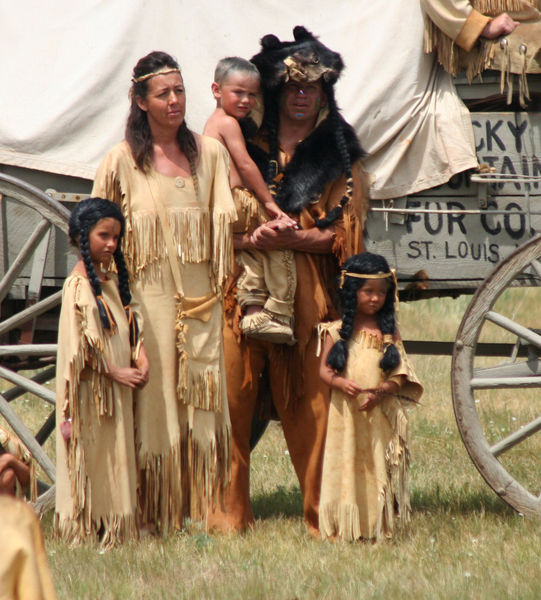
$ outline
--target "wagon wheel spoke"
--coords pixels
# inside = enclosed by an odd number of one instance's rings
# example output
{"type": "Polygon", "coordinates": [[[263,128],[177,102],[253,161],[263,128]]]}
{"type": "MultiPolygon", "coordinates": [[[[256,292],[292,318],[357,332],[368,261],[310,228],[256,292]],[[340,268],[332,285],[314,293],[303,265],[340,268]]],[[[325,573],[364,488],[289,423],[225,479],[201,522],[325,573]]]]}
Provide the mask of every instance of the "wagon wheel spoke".
{"type": "Polygon", "coordinates": [[[55,481],[55,476],[56,472],[54,464],[34,437],[30,431],[2,395],[0,393],[0,413],[9,423],[17,435],[31,453],[34,458],[53,482],[55,481]]]}
{"type": "Polygon", "coordinates": [[[537,260],[533,260],[530,264],[535,272],[536,272],[539,278],[541,278],[541,262],[537,260]]]}
{"type": "Polygon", "coordinates": [[[518,337],[541,349],[541,336],[531,330],[516,323],[512,320],[494,311],[488,311],[485,316],[485,318],[506,330],[514,334],[518,337]]]}
{"type": "Polygon", "coordinates": [[[46,219],[42,219],[32,233],[30,237],[21,249],[17,256],[13,261],[10,268],[5,274],[0,281],[0,302],[2,302],[10,290],[11,287],[20,274],[22,270],[26,265],[43,238],[50,229],[50,224],[46,219]]]}
{"type": "Polygon", "coordinates": [[[47,453],[53,451],[51,441],[46,441],[55,427],[55,410],[50,408],[56,401],[55,394],[48,385],[55,375],[56,339],[58,308],[61,302],[61,286],[75,259],[68,254],[69,244],[67,234],[70,211],[35,187],[13,177],[0,173],[0,363],[0,414],[27,448],[53,485],[38,501],[39,506],[50,506],[54,498],[55,465],[47,453]],[[38,423],[34,413],[45,416],[38,423]]]}
{"type": "Polygon", "coordinates": [[[502,439],[497,443],[491,446],[490,449],[491,453],[496,457],[512,448],[518,444],[524,441],[533,435],[541,429],[541,417],[539,417],[528,424],[521,427],[521,429],[509,435],[502,439]]]}
{"type": "Polygon", "coordinates": [[[541,517],[539,458],[541,451],[541,436],[535,434],[541,430],[541,396],[535,388],[541,388],[541,340],[538,290],[536,288],[541,278],[541,236],[520,247],[496,268],[479,288],[465,314],[458,332],[453,355],[452,374],[453,404],[460,434],[475,465],[489,485],[516,510],[528,515],[541,517]],[[477,346],[489,340],[514,347],[510,358],[501,363],[498,358],[476,355],[477,346]]]}
{"type": "Polygon", "coordinates": [[[470,381],[471,385],[473,389],[486,389],[526,387],[541,387],[541,362],[537,359],[530,359],[526,361],[515,362],[508,364],[482,368],[473,369],[473,376],[470,381]]]}
{"type": "Polygon", "coordinates": [[[28,308],[5,320],[0,323],[0,336],[12,330],[17,328],[26,323],[47,312],[61,303],[62,292],[61,290],[37,302],[28,308]]]}

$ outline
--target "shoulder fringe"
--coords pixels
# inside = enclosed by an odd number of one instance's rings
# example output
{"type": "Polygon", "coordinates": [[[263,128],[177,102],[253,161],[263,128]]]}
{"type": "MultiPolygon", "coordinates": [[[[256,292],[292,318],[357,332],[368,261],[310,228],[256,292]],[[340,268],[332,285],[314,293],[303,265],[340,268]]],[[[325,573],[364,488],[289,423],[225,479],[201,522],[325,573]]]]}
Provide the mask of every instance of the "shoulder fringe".
{"type": "Polygon", "coordinates": [[[318,323],[317,328],[317,341],[316,356],[321,356],[321,354],[325,340],[327,336],[330,332],[331,327],[337,322],[328,322],[318,323]]]}
{"type": "Polygon", "coordinates": [[[160,533],[165,536],[171,529],[181,530],[185,518],[206,519],[209,507],[214,505],[215,498],[220,496],[230,481],[230,429],[227,425],[212,435],[212,439],[204,447],[195,440],[187,425],[181,430],[181,439],[174,443],[167,454],[157,455],[148,454],[140,458],[141,464],[141,497],[145,498],[145,505],[140,507],[143,524],[157,524],[160,533]]]}
{"type": "MultiPolygon", "coordinates": [[[[369,211],[368,203],[365,199],[369,197],[366,192],[362,194],[361,206],[358,210],[352,203],[347,203],[342,212],[342,217],[343,233],[335,236],[331,251],[341,266],[348,257],[363,251],[362,243],[364,222],[369,211]],[[363,212],[359,216],[359,210],[363,212]]],[[[360,179],[357,185],[362,185],[360,179]]]]}
{"type": "Polygon", "coordinates": [[[319,512],[319,527],[324,537],[331,537],[336,534],[342,539],[348,541],[354,541],[362,538],[379,540],[390,539],[397,530],[405,527],[411,521],[411,510],[408,483],[409,454],[408,447],[408,422],[405,412],[397,401],[390,403],[384,403],[383,411],[389,420],[393,431],[392,437],[387,446],[385,456],[387,472],[387,482],[378,499],[378,516],[375,530],[371,532],[361,530],[359,509],[357,505],[335,502],[322,505],[319,512]]]}
{"type": "Polygon", "coordinates": [[[124,542],[138,538],[136,519],[132,514],[123,516],[114,514],[90,518],[90,514],[81,515],[78,519],[72,519],[68,517],[62,517],[55,512],[54,521],[55,537],[72,546],[77,546],[92,536],[96,541],[100,535],[99,545],[104,549],[109,549],[124,542]]]}
{"type": "MultiPolygon", "coordinates": [[[[139,277],[142,271],[163,260],[166,246],[158,216],[153,210],[145,213],[139,213],[130,217],[130,224],[124,237],[123,250],[130,274],[135,278],[139,277]]],[[[210,260],[211,251],[210,236],[210,219],[208,210],[193,209],[189,210],[167,211],[169,223],[174,242],[178,250],[178,258],[183,262],[198,263],[210,260]]]]}
{"type": "Polygon", "coordinates": [[[77,351],[72,357],[69,364],[70,377],[65,383],[65,400],[63,411],[72,419],[72,432],[68,447],[68,463],[71,485],[71,494],[74,505],[74,513],[79,516],[90,502],[88,484],[86,477],[86,463],[84,450],[79,442],[81,438],[81,429],[79,388],[83,371],[88,368],[90,372],[92,393],[97,414],[101,416],[113,416],[113,397],[112,382],[106,377],[107,367],[102,339],[89,335],[87,325],[86,311],[81,310],[81,342],[77,351]]]}

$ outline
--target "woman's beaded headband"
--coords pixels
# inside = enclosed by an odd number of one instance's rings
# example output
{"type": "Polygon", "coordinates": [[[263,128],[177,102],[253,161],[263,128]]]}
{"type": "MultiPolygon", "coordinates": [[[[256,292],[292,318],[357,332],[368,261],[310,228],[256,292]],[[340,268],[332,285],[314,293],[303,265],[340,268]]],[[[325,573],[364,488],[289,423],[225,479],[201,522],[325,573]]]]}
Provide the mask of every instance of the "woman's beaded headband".
{"type": "Polygon", "coordinates": [[[171,67],[162,67],[162,68],[154,72],[149,73],[138,77],[132,77],[131,81],[134,83],[139,83],[146,80],[158,75],[163,75],[171,73],[177,73],[180,75],[181,73],[179,68],[171,67]]]}

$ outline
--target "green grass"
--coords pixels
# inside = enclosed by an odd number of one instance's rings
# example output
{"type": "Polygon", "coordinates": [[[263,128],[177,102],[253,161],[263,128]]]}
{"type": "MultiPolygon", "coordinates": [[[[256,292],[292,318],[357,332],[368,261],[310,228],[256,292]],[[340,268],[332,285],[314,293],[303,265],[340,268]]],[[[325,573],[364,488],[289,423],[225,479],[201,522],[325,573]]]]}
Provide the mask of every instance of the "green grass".
{"type": "MultiPolygon", "coordinates": [[[[147,538],[103,554],[95,544],[71,549],[51,539],[51,514],[43,520],[46,547],[59,598],[79,599],[167,599],[172,598],[271,599],[285,600],[321,598],[488,599],[512,598],[536,600],[541,597],[541,520],[526,519],[509,508],[484,482],[469,458],[456,427],[451,402],[449,357],[415,356],[413,362],[426,391],[421,405],[411,412],[411,480],[413,519],[410,528],[388,543],[332,543],[312,540],[303,526],[301,497],[279,424],[272,423],[252,455],[252,500],[257,521],[254,529],[242,535],[208,535],[197,523],[188,523],[185,530],[164,540],[147,538]]],[[[469,299],[453,300],[432,300],[404,305],[399,315],[404,338],[452,340],[469,299]]],[[[493,392],[480,402],[490,435],[498,436],[502,428],[515,428],[516,421],[541,412],[534,390],[511,397],[504,392],[500,404],[493,392]]],[[[541,448],[535,437],[506,461],[539,492],[541,448]]]]}

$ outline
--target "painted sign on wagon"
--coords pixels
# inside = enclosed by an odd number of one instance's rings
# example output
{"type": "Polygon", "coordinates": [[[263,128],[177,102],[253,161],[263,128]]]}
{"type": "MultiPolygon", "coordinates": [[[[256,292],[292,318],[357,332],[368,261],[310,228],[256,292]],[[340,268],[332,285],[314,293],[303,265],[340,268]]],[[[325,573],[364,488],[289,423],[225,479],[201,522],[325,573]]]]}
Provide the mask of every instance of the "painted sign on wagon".
{"type": "Polygon", "coordinates": [[[541,230],[541,113],[472,113],[478,159],[487,173],[481,176],[470,173],[457,174],[448,184],[412,196],[386,201],[373,201],[366,228],[366,249],[383,254],[396,266],[399,278],[406,281],[421,270],[429,277],[431,289],[466,287],[477,287],[496,265],[512,251],[541,230]]]}

